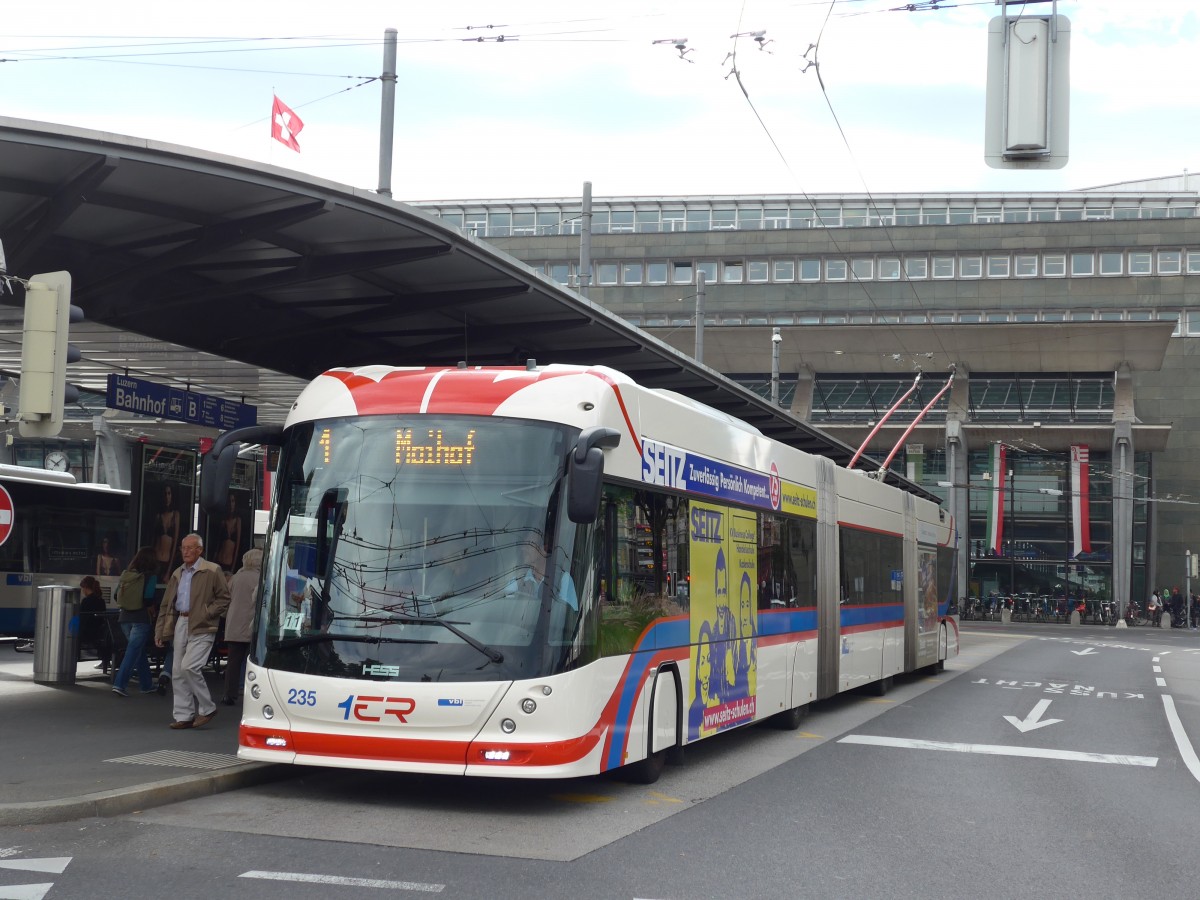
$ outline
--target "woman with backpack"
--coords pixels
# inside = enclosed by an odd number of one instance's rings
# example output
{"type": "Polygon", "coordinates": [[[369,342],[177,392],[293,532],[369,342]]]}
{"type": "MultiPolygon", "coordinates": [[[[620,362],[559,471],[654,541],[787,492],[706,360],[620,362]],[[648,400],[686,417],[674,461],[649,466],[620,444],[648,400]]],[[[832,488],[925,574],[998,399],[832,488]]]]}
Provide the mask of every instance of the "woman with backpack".
{"type": "Polygon", "coordinates": [[[116,603],[120,610],[118,622],[127,639],[127,647],[119,669],[114,678],[112,692],[122,697],[128,697],[127,687],[136,666],[141,694],[148,694],[156,692],[146,650],[153,629],[148,607],[153,604],[157,583],[158,560],[154,548],[147,546],[138,550],[128,567],[121,575],[114,593],[116,603]]]}

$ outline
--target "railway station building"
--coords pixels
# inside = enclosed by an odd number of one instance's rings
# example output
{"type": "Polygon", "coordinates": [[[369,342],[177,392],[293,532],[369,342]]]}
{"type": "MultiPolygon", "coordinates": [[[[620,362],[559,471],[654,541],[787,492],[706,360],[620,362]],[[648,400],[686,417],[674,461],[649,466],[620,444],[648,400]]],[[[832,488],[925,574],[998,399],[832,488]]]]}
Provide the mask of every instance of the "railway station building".
{"type": "Polygon", "coordinates": [[[1185,553],[1199,551],[1200,481],[1193,454],[1200,435],[1200,379],[1193,368],[1200,336],[1200,225],[1197,190],[1187,174],[1058,193],[610,197],[590,205],[589,277],[580,278],[585,212],[580,199],[447,201],[415,204],[485,241],[753,390],[854,447],[868,441],[866,453],[889,465],[943,498],[957,518],[968,563],[958,574],[961,594],[1057,594],[1105,600],[1115,584],[1129,583],[1131,598],[1144,599],[1154,587],[1185,586],[1185,553]]]}

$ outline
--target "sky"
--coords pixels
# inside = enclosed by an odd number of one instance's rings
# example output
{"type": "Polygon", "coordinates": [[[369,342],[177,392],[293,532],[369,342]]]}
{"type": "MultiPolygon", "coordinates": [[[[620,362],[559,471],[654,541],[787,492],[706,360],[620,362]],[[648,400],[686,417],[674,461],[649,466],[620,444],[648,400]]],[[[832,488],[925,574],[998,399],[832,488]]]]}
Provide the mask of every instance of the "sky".
{"type": "MultiPolygon", "coordinates": [[[[1061,191],[1200,170],[1200,96],[1195,87],[1200,48],[1200,13],[1194,0],[1060,0],[1056,10],[1070,21],[1070,145],[1066,167],[1041,171],[992,169],[983,160],[988,25],[1000,10],[992,0],[943,5],[877,0],[611,0],[593,3],[534,0],[445,0],[441,3],[214,0],[198,5],[128,0],[105,4],[67,0],[6,8],[0,40],[0,116],[80,127],[198,148],[366,189],[377,188],[384,29],[398,30],[392,194],[401,200],[577,197],[588,181],[595,197],[765,193],[1061,191]],[[270,137],[271,97],[277,96],[303,119],[298,154],[270,137]]],[[[1029,2],[1027,14],[1050,14],[1053,4],[1029,2]]]]}

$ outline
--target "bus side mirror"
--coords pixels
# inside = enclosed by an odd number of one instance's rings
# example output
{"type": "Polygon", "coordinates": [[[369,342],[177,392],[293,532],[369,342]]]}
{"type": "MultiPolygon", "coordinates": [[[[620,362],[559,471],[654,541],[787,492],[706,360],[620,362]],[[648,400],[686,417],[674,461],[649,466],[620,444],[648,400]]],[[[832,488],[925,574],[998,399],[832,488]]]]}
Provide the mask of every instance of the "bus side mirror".
{"type": "Polygon", "coordinates": [[[201,467],[200,504],[210,516],[222,516],[227,508],[229,487],[240,444],[251,443],[278,445],[282,442],[282,426],[252,426],[228,431],[218,437],[209,453],[204,456],[201,467]]]}
{"type": "Polygon", "coordinates": [[[583,430],[569,461],[568,480],[568,518],[575,524],[590,524],[596,520],[600,500],[604,467],[603,461],[604,457],[603,450],[617,447],[620,442],[620,433],[610,428],[596,426],[583,430]]]}

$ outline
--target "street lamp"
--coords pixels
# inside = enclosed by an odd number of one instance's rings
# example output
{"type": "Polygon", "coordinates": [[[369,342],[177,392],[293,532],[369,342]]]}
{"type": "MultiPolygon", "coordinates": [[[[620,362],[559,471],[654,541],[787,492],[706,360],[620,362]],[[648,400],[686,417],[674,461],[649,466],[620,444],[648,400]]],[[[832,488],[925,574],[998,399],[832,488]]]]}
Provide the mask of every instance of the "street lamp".
{"type": "Polygon", "coordinates": [[[771,404],[778,407],[779,403],[780,361],[780,345],[782,338],[779,328],[774,328],[771,339],[772,343],[771,404]]]}

